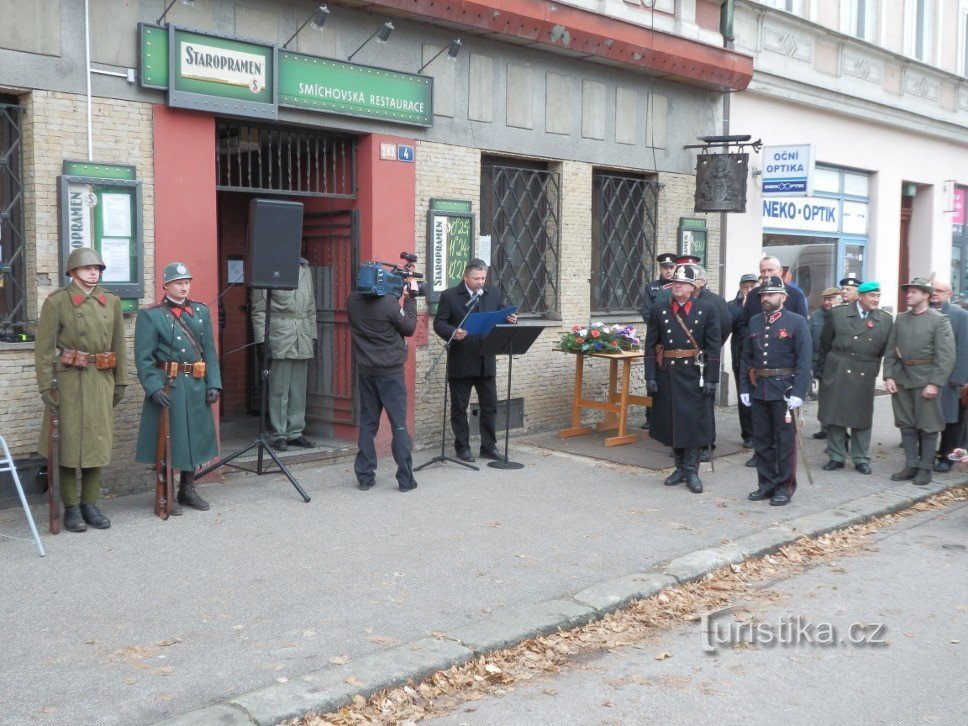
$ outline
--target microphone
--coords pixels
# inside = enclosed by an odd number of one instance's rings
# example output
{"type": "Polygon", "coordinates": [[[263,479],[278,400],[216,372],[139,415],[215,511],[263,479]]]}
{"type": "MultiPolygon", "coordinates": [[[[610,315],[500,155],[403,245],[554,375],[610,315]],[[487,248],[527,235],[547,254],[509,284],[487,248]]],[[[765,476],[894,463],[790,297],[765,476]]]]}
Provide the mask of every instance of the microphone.
{"type": "Polygon", "coordinates": [[[482,291],[478,290],[473,294],[469,300],[465,305],[465,309],[473,307],[480,299],[481,295],[482,295],[482,291]]]}

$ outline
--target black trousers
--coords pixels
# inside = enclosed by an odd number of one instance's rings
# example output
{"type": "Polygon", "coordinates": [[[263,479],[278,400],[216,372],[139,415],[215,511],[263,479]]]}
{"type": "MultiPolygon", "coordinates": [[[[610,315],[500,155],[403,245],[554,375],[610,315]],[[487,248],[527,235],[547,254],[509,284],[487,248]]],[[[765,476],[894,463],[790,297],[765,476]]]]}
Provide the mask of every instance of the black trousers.
{"type": "Polygon", "coordinates": [[[769,401],[752,399],[752,434],[753,446],[757,461],[758,487],[760,491],[774,494],[782,492],[792,497],[796,489],[796,468],[795,421],[785,422],[787,407],[785,400],[769,401]]]}
{"type": "Polygon", "coordinates": [[[378,463],[374,443],[374,439],[378,431],[382,412],[386,411],[392,433],[391,451],[397,467],[396,477],[398,485],[407,487],[414,481],[411,456],[412,440],[407,429],[407,392],[403,372],[374,376],[360,374],[359,379],[360,407],[360,421],[358,447],[354,468],[357,479],[362,485],[373,482],[378,463]]]}
{"type": "MultiPolygon", "coordinates": [[[[740,426],[742,440],[745,441],[752,438],[752,407],[745,406],[740,402],[738,405],[738,411],[740,426]]],[[[733,367],[734,384],[738,395],[739,387],[738,381],[739,379],[739,367],[733,367]]]]}
{"type": "Polygon", "coordinates": [[[451,398],[450,413],[452,430],[455,438],[454,442],[455,450],[469,449],[469,428],[467,413],[472,388],[476,390],[480,408],[479,427],[481,439],[480,446],[483,451],[496,446],[496,435],[495,426],[497,406],[496,378],[488,377],[449,378],[449,385],[451,398]]]}
{"type": "Polygon", "coordinates": [[[968,412],[968,408],[959,406],[959,412],[958,421],[954,423],[948,423],[941,434],[938,455],[939,459],[945,458],[956,448],[964,448],[966,443],[966,412],[968,412]]]}

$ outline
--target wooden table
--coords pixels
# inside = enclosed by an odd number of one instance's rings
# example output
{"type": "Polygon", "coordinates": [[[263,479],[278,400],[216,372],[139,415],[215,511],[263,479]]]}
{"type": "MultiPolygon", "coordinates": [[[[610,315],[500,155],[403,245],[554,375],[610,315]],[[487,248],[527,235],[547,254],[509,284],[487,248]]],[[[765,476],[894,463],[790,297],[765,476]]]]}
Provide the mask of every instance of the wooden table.
{"type": "Polygon", "coordinates": [[[628,405],[652,406],[652,397],[631,395],[629,391],[631,364],[644,358],[644,351],[630,351],[616,354],[593,353],[589,354],[573,354],[576,360],[571,427],[560,431],[558,435],[564,438],[598,432],[616,430],[616,435],[604,439],[607,447],[632,443],[638,439],[639,433],[627,433],[628,405]],[[607,402],[582,398],[583,370],[586,358],[608,359],[610,365],[608,395],[607,402]],[[581,409],[592,409],[606,411],[604,420],[592,427],[581,426],[581,409]],[[618,387],[618,364],[622,363],[621,388],[618,387]]]}

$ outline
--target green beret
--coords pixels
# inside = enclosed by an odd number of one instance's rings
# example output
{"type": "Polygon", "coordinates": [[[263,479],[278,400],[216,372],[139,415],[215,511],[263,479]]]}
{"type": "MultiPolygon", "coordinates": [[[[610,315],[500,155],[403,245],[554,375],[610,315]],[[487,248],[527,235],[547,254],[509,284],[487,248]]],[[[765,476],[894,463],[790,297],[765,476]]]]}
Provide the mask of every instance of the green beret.
{"type": "Polygon", "coordinates": [[[880,292],[881,288],[879,282],[873,281],[867,281],[858,286],[857,290],[858,294],[861,294],[871,292],[880,292]]]}

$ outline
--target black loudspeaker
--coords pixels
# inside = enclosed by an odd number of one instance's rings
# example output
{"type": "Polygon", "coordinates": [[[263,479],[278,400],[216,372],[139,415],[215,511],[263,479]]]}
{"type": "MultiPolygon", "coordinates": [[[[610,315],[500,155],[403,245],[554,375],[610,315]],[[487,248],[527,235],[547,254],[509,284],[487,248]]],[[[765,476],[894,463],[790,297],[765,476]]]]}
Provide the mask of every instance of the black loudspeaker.
{"type": "Polygon", "coordinates": [[[303,203],[262,199],[254,199],[250,201],[245,272],[245,284],[254,289],[294,290],[298,287],[299,263],[302,238],[303,203]]]}

